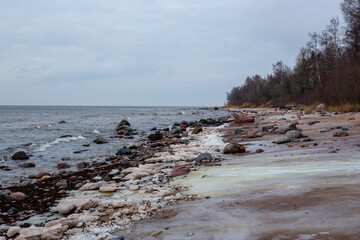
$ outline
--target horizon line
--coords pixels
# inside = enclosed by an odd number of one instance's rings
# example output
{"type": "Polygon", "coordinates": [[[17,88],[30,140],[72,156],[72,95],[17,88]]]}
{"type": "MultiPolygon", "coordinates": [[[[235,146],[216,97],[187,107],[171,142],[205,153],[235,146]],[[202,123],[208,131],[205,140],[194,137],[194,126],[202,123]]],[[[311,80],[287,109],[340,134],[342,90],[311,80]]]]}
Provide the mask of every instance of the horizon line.
{"type": "Polygon", "coordinates": [[[203,107],[207,108],[212,107],[222,107],[220,106],[214,106],[206,105],[208,106],[202,105],[204,106],[197,105],[199,106],[193,105],[195,106],[181,105],[43,105],[37,104],[33,105],[13,104],[0,104],[0,107],[203,107]]]}

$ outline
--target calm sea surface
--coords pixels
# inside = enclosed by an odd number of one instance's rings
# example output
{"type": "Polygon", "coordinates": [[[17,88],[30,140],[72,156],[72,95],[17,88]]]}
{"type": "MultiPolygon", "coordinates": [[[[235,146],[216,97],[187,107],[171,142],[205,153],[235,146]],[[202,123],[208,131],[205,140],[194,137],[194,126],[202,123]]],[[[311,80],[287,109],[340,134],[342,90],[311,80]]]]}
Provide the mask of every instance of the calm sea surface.
{"type": "Polygon", "coordinates": [[[56,165],[64,158],[71,158],[67,162],[75,168],[76,163],[96,159],[103,159],[107,156],[114,155],[119,148],[135,144],[140,140],[138,135],[133,139],[126,139],[110,138],[115,132],[116,125],[123,119],[127,119],[131,123],[131,127],[139,132],[139,135],[144,131],[147,135],[153,127],[160,129],[171,127],[174,122],[199,120],[203,118],[217,118],[229,115],[226,111],[215,111],[191,107],[93,107],[17,106],[0,106],[0,166],[10,166],[11,171],[0,171],[0,185],[5,185],[16,182],[40,171],[57,172],[56,165]],[[33,156],[28,161],[17,161],[11,160],[11,155],[19,150],[24,150],[33,156]],[[98,145],[92,141],[99,136],[105,137],[110,143],[98,145]],[[17,166],[25,162],[31,162],[36,164],[36,168],[21,168],[17,166]],[[64,135],[71,135],[73,137],[59,138],[64,135]],[[77,154],[73,152],[82,150],[87,150],[77,154]],[[84,148],[83,144],[91,144],[84,148]]]}

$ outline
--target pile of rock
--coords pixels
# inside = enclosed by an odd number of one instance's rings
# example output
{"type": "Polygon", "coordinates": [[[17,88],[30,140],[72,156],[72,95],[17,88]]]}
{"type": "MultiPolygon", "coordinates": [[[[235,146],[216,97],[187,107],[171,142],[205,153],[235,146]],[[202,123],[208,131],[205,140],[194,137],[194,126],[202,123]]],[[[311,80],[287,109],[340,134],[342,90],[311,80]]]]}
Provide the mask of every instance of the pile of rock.
{"type": "Polygon", "coordinates": [[[123,119],[117,126],[115,129],[116,133],[117,131],[117,136],[114,136],[120,138],[124,137],[131,138],[130,136],[139,134],[135,130],[130,127],[131,125],[128,120],[123,119]]]}

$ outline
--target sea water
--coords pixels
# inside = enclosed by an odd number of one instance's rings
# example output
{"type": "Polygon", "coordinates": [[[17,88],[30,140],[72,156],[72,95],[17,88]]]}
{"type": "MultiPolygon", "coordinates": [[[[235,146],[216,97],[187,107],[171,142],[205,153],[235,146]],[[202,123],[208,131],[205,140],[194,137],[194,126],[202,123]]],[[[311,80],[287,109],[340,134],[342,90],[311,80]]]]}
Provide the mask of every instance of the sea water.
{"type": "Polygon", "coordinates": [[[193,107],[92,107],[60,106],[0,106],[0,166],[8,166],[12,171],[0,171],[0,185],[6,185],[17,182],[41,171],[53,172],[58,171],[55,166],[64,159],[75,171],[77,162],[95,160],[103,160],[108,156],[114,155],[118,149],[124,146],[128,147],[138,143],[141,137],[145,138],[153,127],[159,129],[170,128],[175,122],[188,121],[197,121],[203,118],[217,118],[229,115],[227,111],[193,107]],[[115,129],[117,125],[123,118],[131,122],[131,128],[136,129],[139,134],[130,139],[109,138],[116,134],[115,129]],[[10,159],[13,153],[23,150],[32,155],[29,160],[17,161],[10,159]],[[110,142],[99,145],[92,142],[100,135],[110,142]],[[20,168],[18,164],[29,162],[36,163],[36,168],[20,168]],[[72,135],[67,137],[61,137],[65,135],[72,135]],[[88,143],[90,147],[84,147],[88,143]]]}

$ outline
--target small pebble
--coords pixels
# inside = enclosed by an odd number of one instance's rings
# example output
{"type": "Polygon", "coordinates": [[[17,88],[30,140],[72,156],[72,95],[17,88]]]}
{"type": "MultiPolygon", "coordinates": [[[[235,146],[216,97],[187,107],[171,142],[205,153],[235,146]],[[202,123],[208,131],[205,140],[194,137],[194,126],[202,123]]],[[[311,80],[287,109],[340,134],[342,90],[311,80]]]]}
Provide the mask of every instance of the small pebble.
{"type": "Polygon", "coordinates": [[[157,231],[155,232],[154,232],[150,235],[153,237],[155,237],[161,234],[163,231],[157,231]]]}

